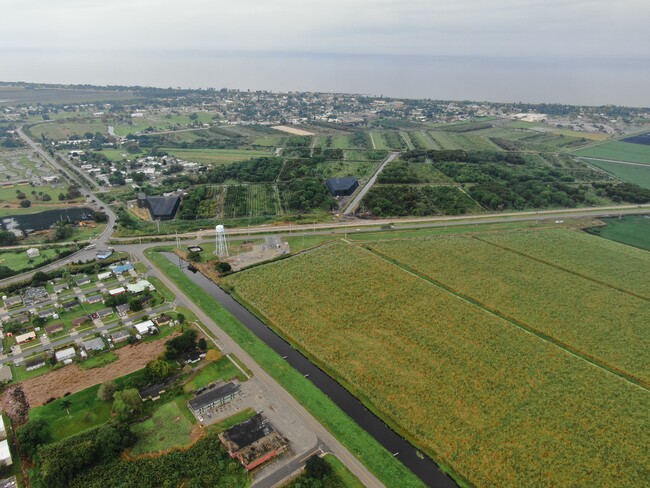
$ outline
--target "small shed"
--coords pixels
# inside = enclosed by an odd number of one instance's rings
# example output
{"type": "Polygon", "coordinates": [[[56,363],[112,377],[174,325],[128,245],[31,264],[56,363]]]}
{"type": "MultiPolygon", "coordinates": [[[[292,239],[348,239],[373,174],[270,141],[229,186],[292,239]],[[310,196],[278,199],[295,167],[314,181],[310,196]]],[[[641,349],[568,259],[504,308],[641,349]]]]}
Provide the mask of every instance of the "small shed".
{"type": "Polygon", "coordinates": [[[28,258],[32,259],[36,257],[40,256],[40,252],[38,248],[29,248],[31,249],[27,249],[26,253],[28,257],[28,258]]]}

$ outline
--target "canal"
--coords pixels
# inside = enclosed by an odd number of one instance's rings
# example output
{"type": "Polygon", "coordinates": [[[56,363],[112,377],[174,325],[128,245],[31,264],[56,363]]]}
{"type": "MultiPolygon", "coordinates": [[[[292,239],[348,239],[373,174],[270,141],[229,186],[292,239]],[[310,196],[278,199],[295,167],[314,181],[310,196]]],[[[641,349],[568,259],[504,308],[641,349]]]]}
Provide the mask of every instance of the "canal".
{"type": "MultiPolygon", "coordinates": [[[[365,407],[360,401],[277,334],[220,287],[199,272],[188,270],[186,262],[182,261],[182,270],[185,275],[205,290],[245,326],[283,358],[294,368],[307,377],[316,386],[339,406],[346,414],[371,435],[429,487],[457,487],[456,483],[439,469],[433,460],[421,454],[418,450],[365,407]]],[[[173,263],[179,263],[179,257],[172,253],[161,253],[173,263]]]]}

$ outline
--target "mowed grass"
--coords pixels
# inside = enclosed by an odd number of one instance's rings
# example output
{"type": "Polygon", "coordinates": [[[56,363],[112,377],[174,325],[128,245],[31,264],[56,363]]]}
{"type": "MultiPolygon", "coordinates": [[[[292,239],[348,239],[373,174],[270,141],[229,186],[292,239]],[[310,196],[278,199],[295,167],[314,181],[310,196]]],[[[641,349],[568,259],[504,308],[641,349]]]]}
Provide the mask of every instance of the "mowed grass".
{"type": "MultiPolygon", "coordinates": [[[[509,323],[362,248],[335,243],[286,260],[262,266],[230,276],[226,282],[277,329],[401,433],[434,458],[454,470],[457,478],[476,486],[518,487],[523,486],[633,486],[646,483],[648,469],[645,448],[649,423],[650,394],[643,389],[509,323]]],[[[419,260],[440,259],[444,254],[423,252],[419,260]]]]}
{"type": "Polygon", "coordinates": [[[81,138],[85,138],[85,133],[92,133],[93,135],[98,132],[104,135],[108,134],[107,129],[107,125],[100,120],[77,121],[71,120],[62,120],[54,122],[39,124],[28,129],[34,137],[39,139],[43,136],[52,140],[63,140],[68,139],[72,136],[81,138]]]}
{"type": "MultiPolygon", "coordinates": [[[[45,249],[41,248],[39,256],[32,259],[31,262],[26,253],[26,249],[22,249],[19,253],[13,251],[3,252],[0,253],[0,265],[8,267],[13,270],[19,270],[27,268],[34,268],[39,266],[47,260],[50,259],[55,259],[57,256],[55,249],[45,249]]],[[[64,247],[59,250],[64,250],[64,247]]]]}
{"type": "Polygon", "coordinates": [[[375,144],[375,149],[382,150],[389,150],[392,148],[388,144],[385,138],[381,132],[370,132],[371,140],[375,144]]]}
{"type": "Polygon", "coordinates": [[[103,402],[96,396],[100,385],[96,385],[71,395],[58,399],[48,404],[31,409],[29,415],[30,419],[43,419],[48,422],[52,430],[53,441],[57,441],[83,431],[87,429],[104,423],[110,419],[112,402],[103,402]],[[69,414],[63,407],[63,400],[70,401],[69,414]]]}
{"type": "Polygon", "coordinates": [[[642,216],[626,216],[620,219],[616,218],[602,219],[606,224],[605,226],[594,227],[587,229],[588,232],[606,239],[636,247],[650,251],[650,216],[640,215],[642,216]]]}
{"type": "Polygon", "coordinates": [[[163,150],[176,157],[188,161],[203,164],[221,164],[251,159],[251,158],[268,156],[272,155],[269,151],[237,149],[187,149],[165,148],[163,150]]]}
{"type": "MultiPolygon", "coordinates": [[[[67,192],[65,186],[32,186],[27,184],[25,185],[20,185],[0,187],[0,201],[18,205],[20,201],[17,197],[17,192],[19,191],[25,194],[27,200],[30,200],[32,206],[47,206],[47,208],[42,208],[39,210],[44,210],[55,207],[60,204],[58,198],[58,194],[67,192]],[[37,200],[39,193],[47,194],[51,197],[50,201],[37,200]],[[35,191],[35,195],[31,193],[35,191]]],[[[78,199],[72,201],[78,201],[78,199]]]]}
{"type": "Polygon", "coordinates": [[[602,144],[578,150],[574,154],[583,157],[589,157],[634,162],[650,164],[650,145],[645,145],[619,141],[611,141],[602,144]]]}
{"type": "Polygon", "coordinates": [[[646,165],[609,162],[586,158],[585,160],[590,164],[604,170],[625,181],[633,183],[645,188],[650,188],[650,164],[646,165]]]}
{"type": "MultiPolygon", "coordinates": [[[[477,236],[442,237],[377,243],[371,247],[383,255],[398,262],[496,314],[500,315],[573,352],[650,387],[650,357],[646,353],[650,348],[650,331],[646,325],[650,319],[650,301],[629,294],[547,264],[485,242],[477,236]]],[[[650,274],[650,262],[637,262],[639,274],[650,274]]],[[[586,246],[581,252],[586,254],[591,250],[588,244],[575,240],[573,247],[586,246]]],[[[534,249],[545,244],[531,245],[530,253],[534,254],[534,249]]],[[[589,262],[583,262],[582,266],[589,267],[589,262]]],[[[615,262],[622,261],[626,258],[622,256],[615,262]]],[[[601,280],[607,282],[606,274],[601,280]]]]}
{"type": "Polygon", "coordinates": [[[147,453],[159,452],[176,447],[181,447],[187,445],[191,440],[191,435],[192,425],[173,400],[156,409],[151,418],[132,426],[132,430],[138,439],[131,452],[135,455],[147,453]]]}
{"type": "Polygon", "coordinates": [[[352,142],[351,144],[350,136],[344,135],[338,136],[332,136],[331,140],[332,142],[330,147],[335,148],[345,149],[353,147],[352,142]]]}
{"type": "Polygon", "coordinates": [[[218,362],[211,362],[206,365],[189,381],[184,385],[183,389],[186,393],[190,393],[211,383],[219,381],[228,381],[236,378],[243,382],[246,379],[239,370],[228,358],[224,356],[218,362]]]}

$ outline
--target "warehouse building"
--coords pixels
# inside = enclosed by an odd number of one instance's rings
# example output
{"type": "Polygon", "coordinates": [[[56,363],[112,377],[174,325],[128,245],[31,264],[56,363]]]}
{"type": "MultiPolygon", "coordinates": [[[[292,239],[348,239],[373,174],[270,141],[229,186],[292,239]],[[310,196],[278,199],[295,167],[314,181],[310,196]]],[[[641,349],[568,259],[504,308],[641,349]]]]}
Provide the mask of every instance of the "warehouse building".
{"type": "Polygon", "coordinates": [[[179,195],[161,196],[148,196],[143,192],[139,192],[137,196],[137,204],[139,208],[144,208],[148,209],[152,220],[169,220],[173,219],[180,205],[181,200],[179,195]]]}

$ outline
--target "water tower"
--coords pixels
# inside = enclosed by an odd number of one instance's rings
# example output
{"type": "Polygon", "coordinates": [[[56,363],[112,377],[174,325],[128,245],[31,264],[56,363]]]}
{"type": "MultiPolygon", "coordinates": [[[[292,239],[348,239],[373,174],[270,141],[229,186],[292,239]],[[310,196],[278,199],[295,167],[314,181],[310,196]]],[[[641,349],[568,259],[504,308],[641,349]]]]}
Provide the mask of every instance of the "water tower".
{"type": "Polygon", "coordinates": [[[222,225],[216,225],[216,243],[215,254],[220,258],[224,257],[228,257],[228,246],[226,237],[225,232],[225,227],[222,225]]]}

